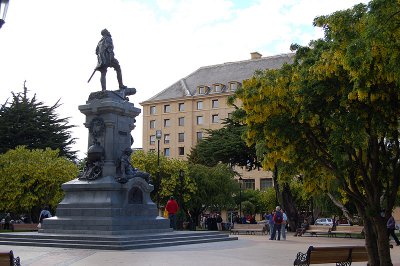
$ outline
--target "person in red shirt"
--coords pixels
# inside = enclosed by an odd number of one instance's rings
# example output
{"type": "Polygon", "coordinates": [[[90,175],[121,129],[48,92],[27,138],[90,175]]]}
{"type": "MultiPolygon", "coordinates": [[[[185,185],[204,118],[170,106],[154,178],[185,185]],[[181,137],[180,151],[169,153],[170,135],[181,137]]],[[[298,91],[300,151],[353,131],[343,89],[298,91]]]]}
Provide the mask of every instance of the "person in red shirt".
{"type": "Polygon", "coordinates": [[[168,212],[168,217],[170,221],[170,227],[176,230],[176,213],[177,213],[179,209],[179,205],[178,204],[175,200],[173,196],[171,196],[166,205],[166,209],[168,212]]]}

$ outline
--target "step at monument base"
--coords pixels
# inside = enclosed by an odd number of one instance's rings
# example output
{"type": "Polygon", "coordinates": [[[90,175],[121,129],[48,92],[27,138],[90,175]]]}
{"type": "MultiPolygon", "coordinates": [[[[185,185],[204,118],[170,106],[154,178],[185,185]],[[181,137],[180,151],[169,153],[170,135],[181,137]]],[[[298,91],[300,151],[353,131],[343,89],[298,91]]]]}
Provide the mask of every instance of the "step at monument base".
{"type": "Polygon", "coordinates": [[[43,247],[73,248],[82,249],[120,250],[126,250],[161,247],[183,245],[204,243],[237,240],[237,237],[232,237],[227,233],[215,232],[175,231],[167,233],[148,233],[120,236],[122,235],[70,235],[29,232],[9,233],[0,234],[0,245],[32,246],[43,247]]]}

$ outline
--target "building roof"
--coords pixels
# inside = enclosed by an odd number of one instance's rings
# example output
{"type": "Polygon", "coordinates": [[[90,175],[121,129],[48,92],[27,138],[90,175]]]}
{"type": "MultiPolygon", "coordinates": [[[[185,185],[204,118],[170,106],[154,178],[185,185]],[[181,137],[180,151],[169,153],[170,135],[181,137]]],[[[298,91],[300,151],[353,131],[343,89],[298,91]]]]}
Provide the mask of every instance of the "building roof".
{"type": "Polygon", "coordinates": [[[238,82],[242,83],[243,80],[248,79],[258,70],[275,69],[282,67],[284,63],[292,63],[293,61],[294,54],[290,53],[291,54],[284,54],[241,61],[201,67],[186,77],[181,79],[159,93],[142,103],[143,104],[147,102],[160,101],[187,96],[193,96],[197,94],[197,88],[200,86],[207,86],[211,88],[214,84],[222,84],[226,86],[231,82],[238,82]]]}

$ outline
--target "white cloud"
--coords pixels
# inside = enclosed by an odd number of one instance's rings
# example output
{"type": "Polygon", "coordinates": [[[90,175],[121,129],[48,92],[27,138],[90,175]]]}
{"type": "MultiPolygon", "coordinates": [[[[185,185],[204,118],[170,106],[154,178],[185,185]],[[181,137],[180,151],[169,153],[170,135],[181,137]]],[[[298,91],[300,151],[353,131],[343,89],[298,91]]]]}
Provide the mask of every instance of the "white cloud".
{"type": "MultiPolygon", "coordinates": [[[[31,1],[27,0],[11,1],[7,14],[6,23],[0,31],[0,103],[10,96],[10,91],[21,91],[25,79],[29,90],[37,94],[38,99],[52,106],[60,97],[63,104],[60,110],[62,117],[71,116],[71,123],[80,126],[72,132],[78,140],[76,147],[83,155],[87,146],[87,130],[83,127],[84,117],[78,110],[78,105],[84,104],[90,92],[100,90],[99,73],[95,74],[90,84],[86,82],[96,64],[95,48],[100,38],[100,30],[108,27],[113,37],[116,57],[121,63],[125,85],[137,87],[137,94],[130,97],[135,106],[140,107],[139,102],[146,100],[181,78],[186,76],[201,66],[248,59],[250,52],[258,51],[264,55],[270,55],[289,52],[290,43],[297,42],[305,45],[312,39],[322,37],[321,30],[312,28],[313,17],[331,13],[337,10],[351,7],[359,1],[348,0],[282,0],[278,1],[266,0],[253,1],[205,0],[158,0],[154,1],[136,0],[72,0],[68,1],[54,0],[31,1]]],[[[135,141],[134,147],[142,147],[142,121],[141,116],[137,120],[137,126],[133,133],[135,141]]],[[[108,89],[115,89],[117,85],[114,71],[110,69],[107,76],[108,89]]]]}

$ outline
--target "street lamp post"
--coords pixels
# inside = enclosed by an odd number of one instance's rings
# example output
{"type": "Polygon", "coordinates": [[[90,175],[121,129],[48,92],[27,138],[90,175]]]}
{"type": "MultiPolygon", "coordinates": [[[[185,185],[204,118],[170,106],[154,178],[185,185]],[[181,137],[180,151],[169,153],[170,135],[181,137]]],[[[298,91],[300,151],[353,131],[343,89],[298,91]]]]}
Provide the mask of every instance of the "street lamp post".
{"type": "MultiPolygon", "coordinates": [[[[181,168],[179,171],[179,207],[182,212],[184,212],[185,209],[184,205],[183,194],[183,186],[184,172],[181,168]]],[[[183,217],[184,216],[180,215],[178,217],[178,228],[183,229],[183,221],[184,223],[183,217]]]]}
{"type": "Polygon", "coordinates": [[[160,197],[160,190],[159,192],[161,180],[160,179],[160,141],[162,137],[162,131],[160,130],[156,130],[156,137],[158,145],[157,146],[157,182],[157,206],[159,209],[160,197]]]}
{"type": "Polygon", "coordinates": [[[6,16],[9,3],[9,0],[0,0],[0,18],[1,16],[0,23],[0,28],[2,27],[5,22],[5,20],[6,16]]]}
{"type": "Polygon", "coordinates": [[[183,196],[183,184],[184,172],[181,168],[179,171],[179,175],[180,189],[180,203],[182,210],[184,209],[183,196]]]}
{"type": "Polygon", "coordinates": [[[239,217],[241,220],[242,214],[241,216],[242,210],[242,179],[243,181],[242,177],[239,177],[240,195],[239,193],[239,217]]]}

